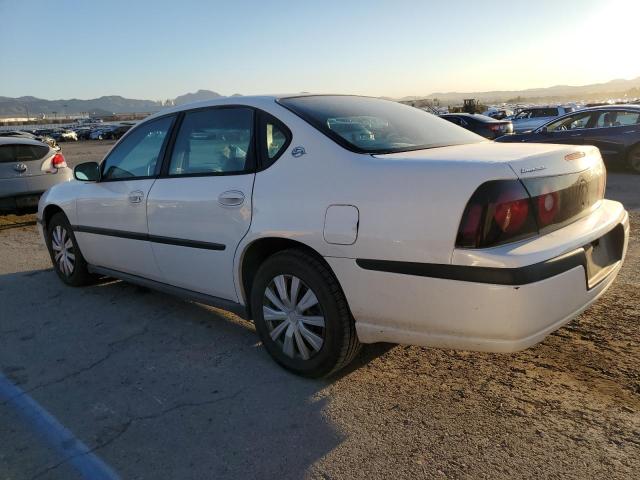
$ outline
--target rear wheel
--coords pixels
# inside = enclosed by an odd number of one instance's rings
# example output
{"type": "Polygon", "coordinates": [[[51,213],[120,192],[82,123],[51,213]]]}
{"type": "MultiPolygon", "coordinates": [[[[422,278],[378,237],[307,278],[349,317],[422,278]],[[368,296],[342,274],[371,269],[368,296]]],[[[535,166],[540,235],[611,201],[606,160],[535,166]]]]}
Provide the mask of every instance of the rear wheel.
{"type": "Polygon", "coordinates": [[[95,278],[88,271],[86,262],[79,248],[70,225],[66,217],[63,213],[59,212],[52,217],[47,226],[47,244],[53,265],[54,269],[61,280],[67,284],[73,286],[82,286],[92,283],[95,278]]]}
{"type": "Polygon", "coordinates": [[[267,259],[260,267],[255,277],[251,295],[251,305],[257,331],[266,349],[278,363],[292,372],[309,377],[320,377],[330,375],[350,363],[359,351],[360,345],[356,334],[354,322],[343,293],[336,279],[326,266],[317,259],[301,251],[293,249],[280,252],[267,259]]]}
{"type": "Polygon", "coordinates": [[[628,165],[635,173],[640,174],[640,145],[636,145],[636,146],[632,148],[627,157],[627,161],[628,165]]]}

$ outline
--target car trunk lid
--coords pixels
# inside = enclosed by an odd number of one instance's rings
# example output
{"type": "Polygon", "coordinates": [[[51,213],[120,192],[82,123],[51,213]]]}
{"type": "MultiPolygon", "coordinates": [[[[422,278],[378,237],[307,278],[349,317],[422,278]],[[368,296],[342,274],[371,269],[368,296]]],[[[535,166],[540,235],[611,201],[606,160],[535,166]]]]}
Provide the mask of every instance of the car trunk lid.
{"type": "Polygon", "coordinates": [[[396,158],[406,161],[441,162],[445,161],[494,164],[499,163],[507,163],[519,179],[569,174],[587,170],[601,163],[600,153],[596,148],[585,146],[545,144],[513,143],[499,143],[486,141],[478,143],[434,148],[387,154],[373,155],[377,158],[392,159],[396,158]]]}

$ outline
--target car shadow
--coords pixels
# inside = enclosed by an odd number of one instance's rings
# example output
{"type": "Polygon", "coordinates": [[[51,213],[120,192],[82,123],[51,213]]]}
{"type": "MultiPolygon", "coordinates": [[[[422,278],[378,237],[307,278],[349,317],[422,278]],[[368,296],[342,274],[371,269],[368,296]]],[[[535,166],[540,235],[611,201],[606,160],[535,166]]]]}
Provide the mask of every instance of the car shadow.
{"type": "MultiPolygon", "coordinates": [[[[322,415],[328,398],[323,391],[330,381],[299,378],[278,367],[263,349],[251,323],[227,313],[118,281],[104,281],[86,288],[70,288],[61,283],[51,269],[0,275],[0,367],[4,375],[42,406],[124,478],[302,478],[312,464],[342,443],[343,435],[322,415]]],[[[30,446],[0,442],[0,455],[14,460],[10,470],[31,477],[53,467],[49,474],[55,476],[57,459],[36,463],[19,453],[30,446]]],[[[374,347],[340,376],[347,375],[376,351],[374,347]]]]}

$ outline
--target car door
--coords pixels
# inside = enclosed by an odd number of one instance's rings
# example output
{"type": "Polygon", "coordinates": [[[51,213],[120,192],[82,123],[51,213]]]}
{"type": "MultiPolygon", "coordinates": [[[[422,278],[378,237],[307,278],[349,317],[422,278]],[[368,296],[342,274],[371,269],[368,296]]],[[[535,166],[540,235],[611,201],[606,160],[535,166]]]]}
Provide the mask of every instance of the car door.
{"type": "Polygon", "coordinates": [[[252,108],[224,106],[192,110],[182,114],[171,152],[165,163],[161,177],[156,181],[150,191],[147,203],[149,233],[153,252],[165,283],[228,300],[238,301],[233,276],[233,263],[236,247],[249,229],[252,213],[252,193],[255,174],[256,144],[254,133],[255,114],[252,108]]]}
{"type": "Polygon", "coordinates": [[[146,207],[147,196],[158,174],[175,117],[171,115],[146,122],[134,129],[115,146],[102,163],[100,181],[83,183],[79,191],[76,202],[77,220],[74,230],[84,256],[88,263],[143,277],[159,280],[160,276],[148,238],[146,207]]]}
{"type": "Polygon", "coordinates": [[[632,111],[610,109],[598,111],[594,121],[594,128],[589,131],[588,135],[585,139],[585,143],[595,146],[599,148],[603,157],[609,159],[615,159],[619,158],[624,154],[632,139],[637,138],[640,127],[639,122],[640,112],[632,111]]]}

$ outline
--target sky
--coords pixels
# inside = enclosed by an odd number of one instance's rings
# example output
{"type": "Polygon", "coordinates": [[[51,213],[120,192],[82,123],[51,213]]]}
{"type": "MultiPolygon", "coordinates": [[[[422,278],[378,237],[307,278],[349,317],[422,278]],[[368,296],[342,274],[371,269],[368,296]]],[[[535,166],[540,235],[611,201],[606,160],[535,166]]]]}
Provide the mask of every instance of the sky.
{"type": "Polygon", "coordinates": [[[224,95],[297,92],[342,93],[395,97],[455,91],[515,90],[564,84],[579,85],[640,76],[637,28],[624,19],[640,19],[640,0],[512,0],[508,1],[348,0],[229,0],[223,1],[165,0],[50,1],[0,0],[0,96],[15,97],[29,95],[50,99],[89,98],[110,95],[156,100],[165,99],[206,88],[224,95]]]}

